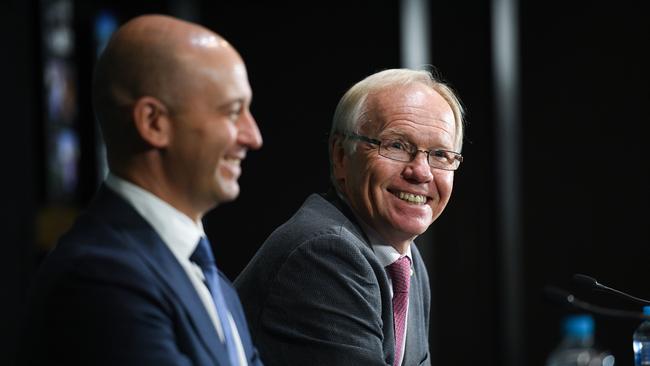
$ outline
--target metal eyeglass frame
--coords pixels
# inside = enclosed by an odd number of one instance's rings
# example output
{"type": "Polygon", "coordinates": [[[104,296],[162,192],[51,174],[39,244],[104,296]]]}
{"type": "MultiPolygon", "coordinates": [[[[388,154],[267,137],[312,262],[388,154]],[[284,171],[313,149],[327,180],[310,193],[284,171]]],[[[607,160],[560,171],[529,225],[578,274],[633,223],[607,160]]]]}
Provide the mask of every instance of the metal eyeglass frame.
{"type": "Polygon", "coordinates": [[[385,155],[385,149],[387,149],[383,141],[354,133],[341,133],[344,137],[363,141],[378,146],[379,155],[392,160],[404,162],[412,162],[416,157],[418,152],[424,152],[427,156],[428,165],[434,168],[450,171],[456,171],[463,160],[463,156],[459,153],[449,150],[440,149],[426,150],[419,149],[413,144],[406,142],[407,146],[413,147],[411,151],[405,150],[404,151],[409,153],[410,159],[408,160],[398,159],[393,156],[389,156],[385,155]],[[440,165],[439,161],[431,159],[432,154],[436,154],[437,153],[443,153],[446,155],[452,155],[446,159],[454,161],[451,165],[440,165]]]}

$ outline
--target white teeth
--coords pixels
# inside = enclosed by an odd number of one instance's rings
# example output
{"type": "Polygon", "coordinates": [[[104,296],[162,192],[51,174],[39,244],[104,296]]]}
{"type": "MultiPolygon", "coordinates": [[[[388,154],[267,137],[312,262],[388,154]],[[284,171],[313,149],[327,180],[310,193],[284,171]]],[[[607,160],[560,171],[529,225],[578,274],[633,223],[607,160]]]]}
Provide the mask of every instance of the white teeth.
{"type": "Polygon", "coordinates": [[[403,192],[399,192],[397,196],[401,199],[411,203],[422,204],[426,203],[426,197],[423,195],[419,195],[403,192]]]}
{"type": "Polygon", "coordinates": [[[233,164],[240,165],[241,161],[241,159],[235,158],[225,158],[223,159],[229,163],[233,164]]]}

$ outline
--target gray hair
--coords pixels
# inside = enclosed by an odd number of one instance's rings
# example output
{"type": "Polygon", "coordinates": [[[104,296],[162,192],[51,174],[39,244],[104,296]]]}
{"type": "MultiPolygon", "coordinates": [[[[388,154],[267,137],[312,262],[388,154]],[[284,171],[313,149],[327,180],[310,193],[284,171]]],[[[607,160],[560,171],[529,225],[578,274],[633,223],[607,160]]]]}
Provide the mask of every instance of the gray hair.
{"type": "MultiPolygon", "coordinates": [[[[332,149],[334,139],[341,138],[341,134],[358,133],[365,119],[362,118],[364,113],[368,95],[389,88],[408,85],[414,83],[420,83],[433,89],[447,101],[453,111],[455,123],[455,138],[454,145],[457,152],[462,150],[464,127],[464,110],[460,100],[453,89],[430,71],[406,69],[387,69],[368,76],[351,87],[343,96],[336,107],[329,136],[329,146],[330,172],[332,168],[332,149]]],[[[343,145],[346,154],[352,154],[355,150],[357,145],[348,139],[344,139],[343,145]]],[[[336,186],[333,175],[331,175],[332,183],[336,186]]]]}

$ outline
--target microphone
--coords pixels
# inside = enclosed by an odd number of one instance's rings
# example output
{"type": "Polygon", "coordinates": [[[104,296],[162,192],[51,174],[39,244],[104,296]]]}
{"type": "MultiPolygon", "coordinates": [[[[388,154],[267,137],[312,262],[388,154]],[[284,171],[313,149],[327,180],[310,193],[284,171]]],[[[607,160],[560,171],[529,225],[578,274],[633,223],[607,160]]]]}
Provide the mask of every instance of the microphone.
{"type": "Polygon", "coordinates": [[[650,300],[642,299],[604,285],[598,282],[595,278],[582,274],[574,274],[573,278],[574,282],[586,288],[590,288],[595,290],[599,290],[611,293],[630,300],[646,305],[650,305],[650,300]]]}
{"type": "Polygon", "coordinates": [[[641,312],[637,312],[607,308],[592,304],[577,298],[572,294],[560,288],[552,286],[546,286],[544,289],[544,293],[547,298],[552,301],[563,305],[567,305],[592,313],[607,316],[631,319],[650,319],[650,315],[646,315],[641,312]]]}

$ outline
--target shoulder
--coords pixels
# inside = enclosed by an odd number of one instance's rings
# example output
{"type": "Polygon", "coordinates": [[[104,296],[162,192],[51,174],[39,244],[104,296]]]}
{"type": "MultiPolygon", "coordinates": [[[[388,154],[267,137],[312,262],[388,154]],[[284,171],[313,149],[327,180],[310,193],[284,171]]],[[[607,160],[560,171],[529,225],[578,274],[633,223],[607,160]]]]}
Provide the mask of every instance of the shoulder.
{"type": "Polygon", "coordinates": [[[160,240],[156,233],[142,222],[133,222],[132,227],[128,227],[110,220],[101,212],[91,206],[89,210],[79,216],[70,230],[62,236],[54,249],[48,254],[40,265],[32,281],[32,291],[41,296],[50,296],[57,291],[65,291],[76,284],[85,284],[79,290],[92,284],[104,286],[112,286],[139,291],[151,292],[155,287],[156,278],[143,251],[148,242],[156,242],[160,240]]]}
{"type": "Polygon", "coordinates": [[[387,279],[382,266],[359,228],[333,205],[319,195],[311,195],[293,217],[274,231],[264,243],[235,281],[235,285],[246,307],[255,308],[266,301],[267,296],[271,293],[299,291],[338,292],[334,288],[340,286],[338,293],[349,293],[365,286],[361,293],[377,293],[381,287],[387,286],[387,279]]]}
{"type": "Polygon", "coordinates": [[[299,246],[325,242],[337,241],[343,245],[347,244],[366,249],[369,247],[361,230],[356,224],[352,222],[335,206],[319,195],[313,194],[307,198],[302,206],[289,220],[274,231],[265,242],[263,246],[274,247],[278,245],[284,246],[287,251],[295,250],[299,246]]]}
{"type": "Polygon", "coordinates": [[[243,282],[267,280],[275,276],[288,261],[317,261],[326,263],[331,262],[345,261],[359,265],[374,260],[374,254],[365,239],[360,229],[333,205],[318,195],[314,194],[309,196],[300,209],[286,222],[275,230],[267,239],[235,282],[237,288],[243,282]]]}

